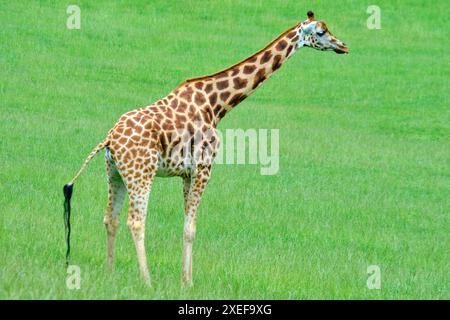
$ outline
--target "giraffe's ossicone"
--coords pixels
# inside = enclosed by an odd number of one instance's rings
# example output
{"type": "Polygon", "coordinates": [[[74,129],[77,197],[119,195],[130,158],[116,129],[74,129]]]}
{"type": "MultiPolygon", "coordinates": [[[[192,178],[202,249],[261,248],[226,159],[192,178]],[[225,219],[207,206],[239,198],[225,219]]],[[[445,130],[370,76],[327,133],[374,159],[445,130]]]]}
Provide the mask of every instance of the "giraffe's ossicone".
{"type": "Polygon", "coordinates": [[[145,226],[148,199],[153,181],[156,176],[166,177],[177,176],[183,178],[184,206],[185,221],[184,225],[182,278],[184,285],[192,285],[192,247],[196,231],[196,216],[198,205],[211,173],[211,166],[219,146],[219,138],[215,130],[219,122],[225,115],[246,98],[277,70],[301,47],[310,47],[323,51],[334,51],[338,53],[348,53],[348,47],[331,34],[324,22],[315,20],[313,14],[309,11],[307,20],[298,24],[284,32],[262,49],[246,59],[226,69],[211,75],[186,80],[165,97],[150,105],[123,114],[104,139],[90,154],[75,177],[64,187],[65,203],[65,218],[67,234],[67,260],[70,252],[70,201],[74,182],[95,154],[102,149],[106,149],[105,155],[109,189],[108,203],[104,220],[107,232],[107,263],[112,268],[113,262],[115,237],[119,224],[119,216],[126,194],[129,198],[129,207],[127,223],[131,231],[137,252],[141,275],[146,282],[150,281],[144,244],[145,226]]]}

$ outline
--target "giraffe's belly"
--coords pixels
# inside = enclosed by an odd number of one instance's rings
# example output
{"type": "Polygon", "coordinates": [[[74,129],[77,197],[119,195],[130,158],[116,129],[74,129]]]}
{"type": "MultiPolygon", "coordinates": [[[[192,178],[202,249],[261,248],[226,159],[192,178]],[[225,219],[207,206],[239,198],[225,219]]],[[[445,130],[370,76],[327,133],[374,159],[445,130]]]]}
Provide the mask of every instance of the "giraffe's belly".
{"type": "Polygon", "coordinates": [[[192,167],[190,159],[186,159],[178,161],[169,160],[163,159],[159,155],[158,168],[156,174],[157,177],[162,177],[185,176],[189,176],[192,171],[192,167]]]}

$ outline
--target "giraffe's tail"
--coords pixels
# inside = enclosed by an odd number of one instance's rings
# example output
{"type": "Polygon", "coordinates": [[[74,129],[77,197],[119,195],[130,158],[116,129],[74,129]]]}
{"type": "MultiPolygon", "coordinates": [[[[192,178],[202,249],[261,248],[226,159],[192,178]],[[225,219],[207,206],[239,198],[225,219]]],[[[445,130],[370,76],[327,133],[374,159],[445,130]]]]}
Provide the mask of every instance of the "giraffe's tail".
{"type": "Polygon", "coordinates": [[[63,191],[65,200],[64,203],[64,217],[66,236],[67,249],[66,254],[66,265],[70,264],[69,263],[70,249],[70,238],[71,230],[70,221],[71,209],[70,202],[73,191],[73,186],[75,182],[92,158],[101,150],[109,145],[110,141],[108,136],[101,142],[95,147],[86,159],[81,167],[73,179],[68,183],[64,186],[63,191]]]}

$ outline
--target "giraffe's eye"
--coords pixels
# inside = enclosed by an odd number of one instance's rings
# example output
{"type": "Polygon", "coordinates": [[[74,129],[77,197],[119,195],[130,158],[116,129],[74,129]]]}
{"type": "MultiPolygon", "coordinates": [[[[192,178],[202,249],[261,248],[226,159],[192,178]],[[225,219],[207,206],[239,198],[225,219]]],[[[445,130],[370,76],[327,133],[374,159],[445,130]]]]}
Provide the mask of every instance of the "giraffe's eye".
{"type": "Polygon", "coordinates": [[[325,31],[321,31],[316,33],[319,37],[322,37],[325,33],[325,31]]]}

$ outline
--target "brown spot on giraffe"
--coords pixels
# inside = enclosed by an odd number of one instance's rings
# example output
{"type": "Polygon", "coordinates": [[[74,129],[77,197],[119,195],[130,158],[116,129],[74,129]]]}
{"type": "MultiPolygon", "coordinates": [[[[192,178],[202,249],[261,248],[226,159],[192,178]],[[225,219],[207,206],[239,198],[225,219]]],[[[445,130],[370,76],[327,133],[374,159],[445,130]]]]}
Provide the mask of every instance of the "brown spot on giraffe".
{"type": "Polygon", "coordinates": [[[199,92],[198,91],[195,95],[195,97],[194,101],[196,105],[201,106],[206,102],[206,100],[204,96],[204,95],[199,92]]]}
{"type": "Polygon", "coordinates": [[[222,72],[218,74],[217,74],[216,78],[217,76],[217,79],[220,79],[228,77],[228,72],[226,71],[224,71],[222,72]]]}
{"type": "Polygon", "coordinates": [[[289,57],[289,56],[293,49],[293,45],[290,45],[288,48],[285,56],[286,58],[289,57]]]}
{"type": "Polygon", "coordinates": [[[204,88],[203,87],[204,83],[202,82],[197,82],[195,85],[196,88],[200,90],[204,88]]]}
{"type": "Polygon", "coordinates": [[[187,108],[187,104],[184,102],[180,102],[177,107],[176,110],[176,111],[180,113],[184,113],[187,108]]]}
{"type": "Polygon", "coordinates": [[[211,106],[215,106],[215,105],[217,101],[217,93],[216,92],[212,93],[209,97],[209,101],[211,106]]]}
{"type": "Polygon", "coordinates": [[[230,96],[230,92],[228,91],[224,91],[226,92],[222,92],[220,95],[220,99],[224,102],[226,102],[229,96],[230,96]]]}
{"type": "Polygon", "coordinates": [[[233,68],[232,71],[231,75],[232,77],[237,75],[238,73],[239,75],[240,69],[241,68],[235,67],[237,68],[233,68]]]}
{"type": "Polygon", "coordinates": [[[254,65],[246,65],[245,67],[244,65],[243,73],[246,74],[251,74],[256,70],[256,66],[254,65]]]}
{"type": "Polygon", "coordinates": [[[256,73],[253,84],[252,88],[253,90],[257,88],[259,85],[261,83],[266,80],[266,72],[264,68],[262,68],[256,73]]]}
{"type": "Polygon", "coordinates": [[[282,51],[288,46],[288,42],[284,40],[280,40],[282,41],[279,41],[277,45],[275,46],[276,50],[281,51],[282,51]]]}
{"type": "Polygon", "coordinates": [[[178,104],[178,99],[173,99],[175,100],[172,100],[170,105],[173,109],[177,108],[178,104]]]}
{"type": "Polygon", "coordinates": [[[180,129],[184,128],[184,126],[187,120],[186,116],[182,115],[178,115],[175,120],[175,127],[176,129],[180,129]]]}
{"type": "Polygon", "coordinates": [[[281,61],[282,57],[281,55],[277,55],[276,57],[275,55],[272,65],[272,71],[276,71],[281,65],[281,61]]]}
{"type": "Polygon", "coordinates": [[[174,117],[174,112],[172,110],[174,109],[169,108],[165,108],[163,112],[166,117],[166,118],[173,119],[174,117]]]}
{"type": "Polygon", "coordinates": [[[234,87],[234,89],[240,89],[245,88],[248,82],[248,80],[238,77],[237,77],[233,79],[234,87]]]}
{"type": "Polygon", "coordinates": [[[129,128],[133,128],[135,124],[133,120],[131,119],[127,119],[126,122],[126,126],[129,128]]]}
{"type": "Polygon", "coordinates": [[[174,128],[173,124],[169,121],[164,121],[161,126],[163,130],[168,131],[170,131],[174,129],[174,128]]]}
{"type": "Polygon", "coordinates": [[[134,127],[128,127],[123,133],[123,135],[127,137],[131,136],[132,132],[134,127]]]}
{"type": "Polygon", "coordinates": [[[212,107],[206,106],[202,111],[203,118],[206,123],[211,123],[213,120],[213,112],[211,108],[212,107]]]}
{"type": "Polygon", "coordinates": [[[292,31],[287,34],[287,38],[291,39],[295,37],[298,33],[295,29],[294,31],[292,31]]]}
{"type": "Polygon", "coordinates": [[[216,85],[216,86],[218,90],[222,90],[228,87],[229,86],[229,82],[228,80],[224,80],[222,81],[218,81],[216,85]]]}
{"type": "Polygon", "coordinates": [[[182,92],[179,96],[180,98],[186,100],[187,102],[191,102],[192,97],[193,93],[192,87],[191,89],[190,87],[188,88],[182,92]]]}
{"type": "Polygon", "coordinates": [[[230,99],[229,104],[232,107],[234,107],[241,102],[247,97],[245,94],[239,93],[235,95],[230,99]]]}
{"type": "Polygon", "coordinates": [[[193,119],[194,116],[197,111],[197,109],[193,106],[195,105],[190,104],[192,105],[189,105],[187,114],[187,118],[192,119],[193,119]]]}
{"type": "Polygon", "coordinates": [[[205,92],[208,94],[212,91],[213,87],[214,86],[210,83],[208,83],[205,88],[205,92]]]}
{"type": "Polygon", "coordinates": [[[271,58],[273,54],[272,53],[272,52],[268,50],[269,51],[267,51],[263,54],[261,58],[260,63],[263,64],[267,63],[271,58]]]}

